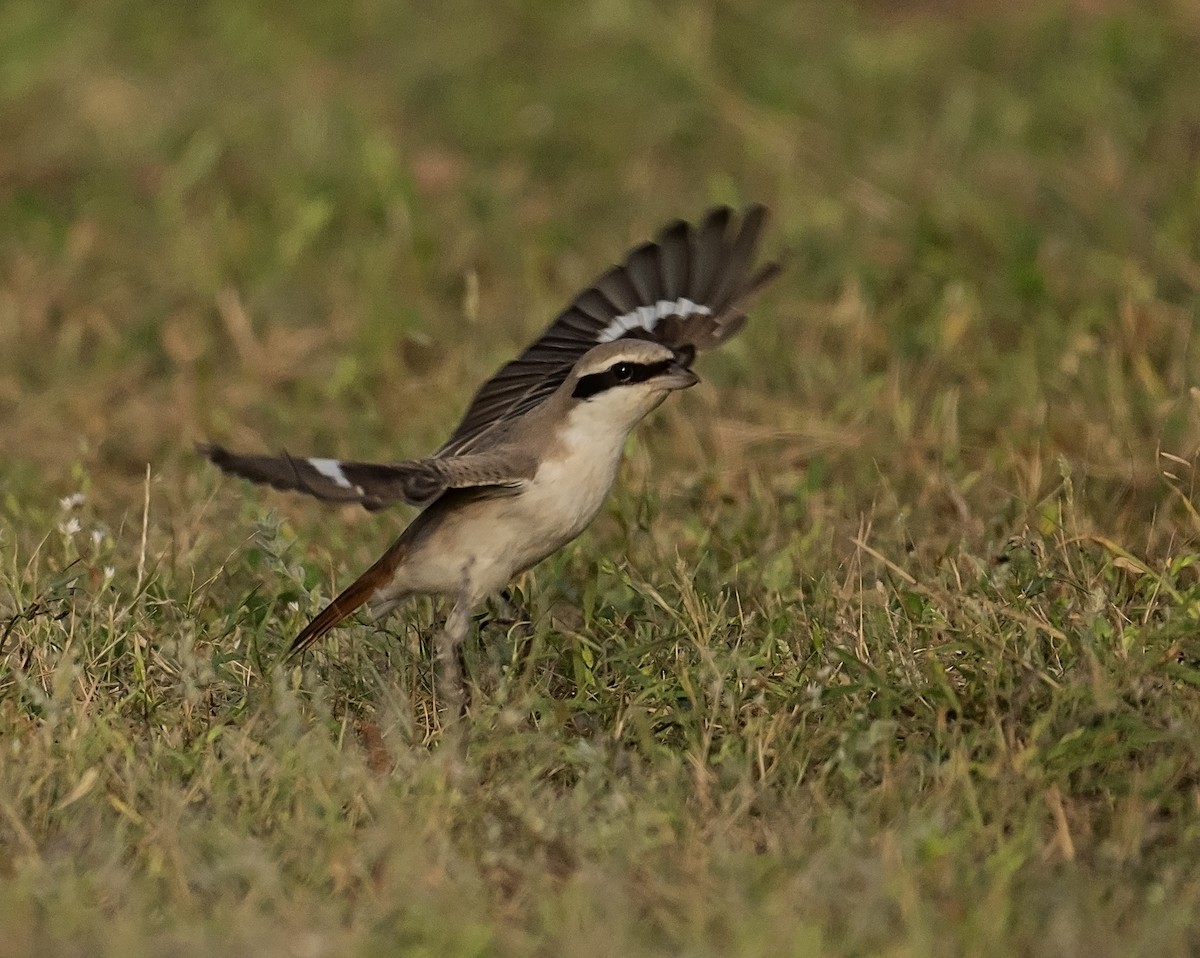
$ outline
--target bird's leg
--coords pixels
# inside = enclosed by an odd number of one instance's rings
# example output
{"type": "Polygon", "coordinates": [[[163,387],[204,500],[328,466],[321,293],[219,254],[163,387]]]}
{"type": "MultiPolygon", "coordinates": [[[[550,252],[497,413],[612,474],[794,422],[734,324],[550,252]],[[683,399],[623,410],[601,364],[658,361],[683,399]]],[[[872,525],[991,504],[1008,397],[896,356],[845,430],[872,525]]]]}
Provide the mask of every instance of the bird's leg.
{"type": "Polygon", "coordinates": [[[464,596],[456,601],[438,638],[435,658],[437,673],[439,694],[445,706],[448,724],[453,724],[463,716],[464,700],[464,680],[460,651],[470,629],[472,603],[464,596]]]}
{"type": "Polygon", "coordinates": [[[498,619],[502,624],[509,625],[524,621],[530,621],[531,615],[527,606],[523,603],[514,600],[511,590],[506,588],[500,591],[498,595],[498,604],[500,608],[498,619]]]}
{"type": "Polygon", "coordinates": [[[508,637],[510,639],[509,654],[517,665],[522,662],[528,652],[529,642],[534,633],[533,614],[528,605],[523,599],[514,599],[510,590],[506,589],[500,593],[499,599],[503,613],[502,623],[507,627],[508,637]]]}
{"type": "Polygon", "coordinates": [[[530,613],[526,605],[515,600],[510,589],[504,589],[489,598],[486,609],[475,616],[482,628],[493,625],[508,627],[522,621],[529,621],[530,613]]]}
{"type": "Polygon", "coordinates": [[[505,588],[489,599],[487,612],[475,618],[480,624],[481,646],[486,667],[480,675],[475,676],[476,683],[490,694],[502,685],[505,672],[510,665],[523,657],[523,648],[532,634],[531,613],[524,602],[515,600],[511,591],[505,588]]]}

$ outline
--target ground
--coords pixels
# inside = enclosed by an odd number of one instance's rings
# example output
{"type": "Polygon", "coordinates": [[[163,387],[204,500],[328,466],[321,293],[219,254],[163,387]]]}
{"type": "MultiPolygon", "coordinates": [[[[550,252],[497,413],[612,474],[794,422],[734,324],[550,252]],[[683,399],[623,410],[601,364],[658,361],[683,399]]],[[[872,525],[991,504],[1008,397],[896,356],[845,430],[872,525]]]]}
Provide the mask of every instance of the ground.
{"type": "Polygon", "coordinates": [[[1200,296],[1200,17],[1190,2],[932,3],[652,2],[431,4],[9,0],[0,19],[0,955],[892,955],[1189,955],[1200,948],[1200,575],[1197,571],[1200,358],[1194,340],[1200,296]],[[490,608],[468,650],[472,719],[465,753],[441,747],[427,640],[438,611],[419,602],[385,628],[355,621],[291,663],[281,653],[309,616],[380,554],[412,513],[336,510],[224,479],[192,452],[193,442],[360,458],[420,456],[439,445],[475,387],[616,257],[670,219],[755,200],[773,210],[766,244],[787,266],[739,338],[697,363],[704,383],[672,399],[637,430],[615,494],[588,533],[515,584],[522,620],[490,608]]]}

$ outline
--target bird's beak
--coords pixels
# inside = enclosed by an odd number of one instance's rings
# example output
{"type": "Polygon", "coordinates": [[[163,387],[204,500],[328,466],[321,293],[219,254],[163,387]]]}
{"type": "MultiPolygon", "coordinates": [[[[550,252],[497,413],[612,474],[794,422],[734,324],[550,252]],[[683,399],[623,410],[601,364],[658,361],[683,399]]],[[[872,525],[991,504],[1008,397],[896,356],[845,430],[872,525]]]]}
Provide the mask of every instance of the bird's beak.
{"type": "Polygon", "coordinates": [[[692,370],[675,361],[657,381],[662,388],[669,390],[679,390],[689,388],[695,385],[701,380],[692,370]]]}

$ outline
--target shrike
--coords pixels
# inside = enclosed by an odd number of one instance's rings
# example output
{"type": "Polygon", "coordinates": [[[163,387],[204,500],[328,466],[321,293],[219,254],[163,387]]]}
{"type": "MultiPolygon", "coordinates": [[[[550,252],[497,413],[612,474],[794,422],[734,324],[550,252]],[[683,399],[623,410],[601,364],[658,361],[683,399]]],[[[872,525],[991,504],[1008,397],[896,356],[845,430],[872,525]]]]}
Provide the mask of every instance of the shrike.
{"type": "Polygon", "coordinates": [[[578,536],[596,515],[612,486],[629,431],[672,392],[699,382],[691,368],[696,352],[720,345],[744,325],[747,304],[780,270],[775,262],[755,269],[756,249],[767,212],[763,206],[752,206],[737,221],[730,208],[711,209],[696,228],[681,220],[664,228],[655,241],[639,246],[575,298],[532,345],[483,384],[448,441],[429,458],[386,464],[319,458],[238,454],[214,444],[197,448],[223,470],[278,489],[300,491],[329,502],[356,502],[373,511],[401,501],[424,508],[393,545],[298,633],[289,652],[301,652],[365,603],[379,619],[414,594],[446,596],[454,603],[436,645],[440,688],[449,708],[461,707],[462,682],[457,651],[469,632],[472,609],[518,575],[578,536]]]}

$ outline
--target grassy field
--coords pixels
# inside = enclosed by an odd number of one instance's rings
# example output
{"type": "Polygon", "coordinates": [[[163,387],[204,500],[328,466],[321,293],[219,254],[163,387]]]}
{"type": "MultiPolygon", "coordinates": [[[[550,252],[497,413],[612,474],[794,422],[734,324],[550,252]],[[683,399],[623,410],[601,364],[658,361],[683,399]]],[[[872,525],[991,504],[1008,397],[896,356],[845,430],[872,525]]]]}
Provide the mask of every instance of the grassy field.
{"type": "Polygon", "coordinates": [[[10,0],[0,6],[0,955],[650,955],[1188,955],[1200,952],[1200,353],[1194,340],[1200,295],[1200,17],[1192,3],[772,2],[320,3],[10,0]],[[439,747],[428,642],[438,610],[418,602],[383,629],[356,622],[296,665],[280,654],[309,615],[378,555],[410,514],[339,511],[224,479],[190,450],[202,438],[251,449],[400,459],[435,448],[480,380],[539,330],[581,285],[668,219],[757,199],[774,210],[766,246],[788,265],[740,338],[698,364],[705,383],[674,398],[636,432],[616,493],[589,532],[517,583],[529,622],[484,616],[469,649],[473,713],[465,761],[439,747]]]}

